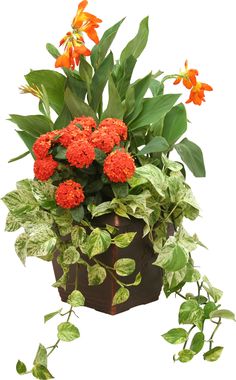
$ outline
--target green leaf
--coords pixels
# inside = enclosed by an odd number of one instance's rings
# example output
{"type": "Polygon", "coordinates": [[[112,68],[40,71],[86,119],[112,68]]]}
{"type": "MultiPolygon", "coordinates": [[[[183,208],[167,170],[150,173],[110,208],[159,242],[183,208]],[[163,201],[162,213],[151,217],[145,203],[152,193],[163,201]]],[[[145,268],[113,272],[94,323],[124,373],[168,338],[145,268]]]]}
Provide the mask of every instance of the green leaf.
{"type": "Polygon", "coordinates": [[[49,70],[38,70],[36,71],[32,71],[28,74],[25,77],[29,85],[35,85],[40,88],[43,85],[46,91],[49,101],[50,106],[52,107],[57,114],[60,114],[63,108],[64,102],[64,92],[66,77],[59,73],[55,71],[49,70]]]}
{"type": "Polygon", "coordinates": [[[54,124],[54,129],[61,129],[65,127],[69,124],[72,119],[72,116],[66,104],[64,104],[64,106],[61,112],[56,120],[54,124]]]}
{"type": "Polygon", "coordinates": [[[143,149],[139,151],[138,155],[141,155],[153,153],[158,153],[167,151],[169,149],[169,145],[165,138],[164,138],[160,136],[156,136],[150,141],[147,144],[143,149]]]}
{"type": "Polygon", "coordinates": [[[62,308],[54,312],[48,314],[44,316],[44,323],[45,323],[57,315],[61,313],[62,309],[62,308]]]}
{"type": "Polygon", "coordinates": [[[119,276],[128,276],[134,272],[135,270],[136,265],[135,260],[128,258],[123,258],[118,260],[117,260],[114,265],[114,268],[119,276]]]}
{"type": "Polygon", "coordinates": [[[32,372],[33,376],[38,379],[42,380],[53,379],[54,377],[52,375],[45,366],[41,365],[37,365],[33,367],[32,372]]]}
{"type": "Polygon", "coordinates": [[[104,59],[116,35],[120,26],[123,22],[124,18],[107,30],[105,32],[97,45],[94,46],[92,50],[91,59],[92,64],[96,69],[100,66],[104,59]]]}
{"type": "Polygon", "coordinates": [[[133,131],[148,125],[152,123],[156,123],[162,119],[166,114],[171,109],[178,99],[180,95],[178,94],[168,94],[166,95],[161,95],[154,98],[148,98],[144,99],[143,104],[143,108],[141,112],[137,118],[129,125],[130,130],[133,131]]]}
{"type": "Polygon", "coordinates": [[[172,272],[178,271],[184,267],[187,263],[189,259],[189,254],[182,248],[178,245],[167,245],[163,247],[158,256],[156,261],[153,264],[161,267],[167,271],[172,272]]]}
{"type": "Polygon", "coordinates": [[[118,289],[113,298],[112,304],[113,306],[119,304],[123,303],[127,301],[130,295],[129,289],[122,287],[118,289]]]}
{"type": "Polygon", "coordinates": [[[136,234],[136,232],[130,232],[126,233],[120,234],[113,238],[113,242],[117,247],[121,248],[125,248],[130,245],[134,238],[135,238],[136,234]]]}
{"type": "Polygon", "coordinates": [[[176,328],[169,330],[169,331],[161,336],[168,342],[172,344],[179,344],[183,343],[187,340],[188,336],[188,332],[184,329],[180,328],[176,328]]]}
{"type": "Polygon", "coordinates": [[[176,145],[175,144],[175,148],[178,153],[183,161],[188,167],[194,175],[196,177],[205,177],[206,174],[205,169],[204,161],[202,152],[199,146],[194,143],[186,138],[176,145]]]}
{"type": "Polygon", "coordinates": [[[116,206],[112,205],[110,201],[109,201],[101,203],[97,206],[95,206],[91,212],[93,218],[96,217],[107,214],[111,213],[111,212],[115,207],[116,206]]]}
{"type": "Polygon", "coordinates": [[[150,83],[150,89],[152,93],[153,97],[155,97],[159,95],[162,95],[164,90],[164,84],[157,80],[153,78],[152,79],[150,83]]]}
{"type": "Polygon", "coordinates": [[[149,33],[148,24],[148,17],[146,17],[141,21],[137,35],[131,40],[123,50],[121,54],[120,59],[121,63],[125,61],[128,57],[132,55],[133,57],[137,59],[139,57],[146,46],[148,38],[149,33]]]}
{"type": "Polygon", "coordinates": [[[203,355],[205,361],[206,360],[212,362],[213,362],[219,359],[223,350],[223,347],[218,346],[208,351],[203,355]]]}
{"type": "Polygon", "coordinates": [[[60,52],[59,51],[55,46],[50,43],[47,43],[46,46],[46,48],[51,55],[55,58],[58,58],[60,56],[60,52]]]}
{"type": "Polygon", "coordinates": [[[163,154],[162,155],[162,161],[165,167],[166,168],[174,172],[178,172],[182,170],[183,166],[183,165],[178,162],[173,161],[168,159],[168,157],[163,154]]]}
{"type": "Polygon", "coordinates": [[[147,180],[152,186],[152,190],[156,193],[163,197],[165,196],[165,191],[167,187],[167,185],[166,180],[164,175],[160,169],[151,164],[148,164],[143,166],[136,168],[135,176],[140,177],[147,180]]]}
{"type": "Polygon", "coordinates": [[[85,241],[87,234],[86,236],[86,231],[83,227],[79,226],[73,226],[71,230],[71,236],[72,244],[77,248],[81,246],[85,241]]]}
{"type": "Polygon", "coordinates": [[[92,79],[93,71],[92,66],[86,61],[85,57],[81,56],[81,58],[79,66],[79,74],[81,78],[87,85],[87,89],[89,89],[89,85],[90,85],[92,79]]]}
{"type": "Polygon", "coordinates": [[[229,319],[235,321],[235,315],[232,311],[224,309],[219,309],[215,310],[210,313],[210,317],[211,319],[216,318],[220,318],[229,319]]]}
{"type": "Polygon", "coordinates": [[[61,288],[65,290],[66,290],[67,286],[67,282],[68,274],[66,271],[52,286],[56,288],[61,288]]]}
{"type": "Polygon", "coordinates": [[[113,71],[113,75],[118,92],[122,101],[126,98],[126,94],[128,89],[129,88],[131,79],[137,60],[131,55],[122,63],[117,63],[114,70],[113,71]]]}
{"type": "Polygon", "coordinates": [[[180,284],[184,281],[186,274],[186,266],[179,270],[180,271],[170,272],[166,271],[165,274],[165,278],[169,288],[168,290],[172,290],[174,289],[180,284]]]}
{"type": "Polygon", "coordinates": [[[204,307],[204,318],[209,319],[210,317],[211,312],[212,312],[217,309],[217,305],[213,302],[209,301],[209,303],[208,301],[204,307]]]}
{"type": "Polygon", "coordinates": [[[170,145],[172,145],[184,134],[187,129],[187,119],[185,106],[181,103],[171,109],[166,115],[164,121],[162,136],[167,140],[170,145]]]}
{"type": "Polygon", "coordinates": [[[183,363],[191,361],[195,354],[196,353],[191,350],[187,349],[184,349],[182,350],[178,353],[179,357],[178,355],[178,360],[183,363]]]}
{"type": "Polygon", "coordinates": [[[191,343],[190,350],[191,350],[196,353],[195,354],[199,353],[202,349],[204,345],[205,341],[205,337],[203,333],[201,332],[197,332],[194,336],[191,343]]]}
{"type": "Polygon", "coordinates": [[[71,246],[72,247],[68,247],[63,253],[63,263],[69,265],[77,263],[80,257],[80,254],[75,247],[71,246]]]}
{"type": "Polygon", "coordinates": [[[78,96],[76,95],[67,87],[65,91],[65,102],[69,110],[73,117],[86,116],[90,116],[94,118],[96,121],[96,115],[92,108],[87,104],[78,96]]]}
{"type": "Polygon", "coordinates": [[[74,307],[84,306],[85,302],[85,298],[81,292],[77,290],[74,290],[69,296],[67,302],[69,304],[74,307]]]}
{"type": "Polygon", "coordinates": [[[102,230],[99,228],[95,228],[92,232],[87,239],[86,244],[87,252],[90,258],[91,258],[106,251],[109,247],[111,243],[111,238],[110,234],[106,231],[102,230]]]}
{"type": "Polygon", "coordinates": [[[34,362],[33,361],[34,366],[39,365],[43,365],[41,366],[47,367],[47,351],[45,347],[41,344],[39,344],[38,350],[35,357],[34,362]]]}
{"type": "Polygon", "coordinates": [[[111,187],[112,187],[113,192],[115,196],[115,198],[123,198],[127,197],[129,192],[129,188],[128,183],[112,183],[111,187]]]}
{"type": "Polygon", "coordinates": [[[9,212],[7,216],[5,228],[5,231],[9,232],[13,232],[17,230],[21,227],[21,224],[19,223],[19,219],[18,219],[13,215],[9,212]]]}
{"type": "Polygon", "coordinates": [[[78,223],[82,222],[81,221],[84,217],[84,209],[83,205],[81,205],[72,209],[71,210],[71,214],[73,218],[73,220],[74,220],[78,223]]]}
{"type": "Polygon", "coordinates": [[[98,264],[95,264],[95,265],[87,267],[88,275],[88,280],[89,286],[99,285],[101,284],[105,281],[106,277],[106,271],[103,267],[98,264]]]}
{"type": "Polygon", "coordinates": [[[22,130],[26,132],[30,135],[36,138],[40,136],[41,135],[53,130],[53,125],[52,121],[45,116],[41,115],[33,115],[25,116],[13,114],[11,114],[9,120],[15,124],[22,130]]]}
{"type": "Polygon", "coordinates": [[[63,341],[68,342],[72,341],[80,337],[80,334],[78,328],[69,322],[65,322],[58,325],[58,335],[57,333],[58,339],[59,339],[63,341]]]}
{"type": "Polygon", "coordinates": [[[22,233],[22,234],[18,236],[15,242],[15,250],[17,255],[23,264],[25,265],[25,261],[27,256],[26,245],[28,240],[28,236],[26,233],[22,233]]]}
{"type": "Polygon", "coordinates": [[[26,365],[21,361],[19,359],[16,365],[16,370],[19,375],[24,375],[27,371],[26,365]]]}
{"type": "Polygon", "coordinates": [[[55,196],[55,192],[56,188],[50,181],[44,182],[36,181],[32,181],[31,184],[31,190],[34,197],[37,201],[39,205],[43,208],[47,210],[51,210],[56,208],[55,196]]]}
{"type": "Polygon", "coordinates": [[[223,294],[223,292],[221,290],[214,287],[211,284],[206,276],[204,276],[203,279],[204,282],[203,287],[206,291],[212,298],[215,301],[213,302],[218,302],[221,298],[223,294]],[[207,284],[208,286],[205,285],[207,284]]]}
{"type": "Polygon", "coordinates": [[[111,51],[109,54],[104,60],[96,71],[92,80],[91,89],[91,100],[90,104],[92,108],[96,113],[101,102],[104,89],[112,71],[114,64],[113,55],[111,51]]]}
{"type": "Polygon", "coordinates": [[[33,152],[32,149],[33,146],[36,139],[36,138],[27,133],[28,132],[22,131],[16,131],[17,133],[20,137],[26,146],[29,150],[31,154],[33,157],[33,158],[35,157],[33,152]]]}
{"type": "Polygon", "coordinates": [[[55,151],[56,153],[54,157],[57,160],[66,160],[66,153],[67,149],[64,147],[59,145],[59,146],[56,147],[55,151]]]}
{"type": "Polygon", "coordinates": [[[109,118],[114,118],[123,119],[124,112],[120,96],[116,86],[115,85],[112,76],[110,76],[109,83],[108,82],[109,98],[107,108],[102,115],[102,119],[109,118]]]}
{"type": "Polygon", "coordinates": [[[22,153],[24,154],[18,155],[18,156],[13,158],[8,161],[8,163],[11,163],[19,160],[25,157],[29,154],[31,153],[28,151],[26,152],[22,153]]]}
{"type": "Polygon", "coordinates": [[[6,194],[2,199],[5,204],[8,208],[11,213],[15,216],[18,217],[28,213],[29,212],[39,209],[37,202],[33,196],[31,191],[23,189],[20,189],[6,194]]]}
{"type": "Polygon", "coordinates": [[[57,241],[57,239],[56,235],[51,228],[46,225],[35,225],[32,229],[29,235],[29,239],[27,241],[25,248],[28,256],[44,257],[45,256],[52,255],[55,249],[57,241]]]}
{"type": "Polygon", "coordinates": [[[189,300],[185,302],[180,306],[179,315],[179,323],[182,324],[194,324],[201,329],[202,324],[203,312],[203,311],[195,300],[189,300]]]}

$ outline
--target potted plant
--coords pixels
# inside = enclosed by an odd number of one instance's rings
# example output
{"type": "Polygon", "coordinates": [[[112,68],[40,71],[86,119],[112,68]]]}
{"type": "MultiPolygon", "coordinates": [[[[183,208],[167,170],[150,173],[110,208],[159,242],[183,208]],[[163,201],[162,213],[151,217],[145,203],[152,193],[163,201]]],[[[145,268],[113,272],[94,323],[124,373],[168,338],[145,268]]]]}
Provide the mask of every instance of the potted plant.
{"type": "Polygon", "coordinates": [[[63,75],[56,70],[32,70],[26,77],[27,84],[21,88],[22,92],[34,95],[39,101],[39,115],[10,115],[10,120],[18,126],[17,132],[27,147],[27,151],[10,161],[18,160],[31,153],[34,160],[34,179],[25,179],[17,183],[16,189],[2,198],[9,210],[6,225],[6,231],[16,231],[23,226],[24,230],[16,239],[15,250],[23,265],[30,255],[53,263],[56,279],[53,286],[59,289],[62,300],[69,304],[69,310],[64,312],[60,309],[45,316],[45,322],[59,314],[66,318],[59,326],[56,343],[47,348],[40,344],[32,367],[28,370],[23,362],[18,361],[16,368],[19,374],[31,373],[36,379],[53,379],[47,365],[47,359],[62,341],[71,341],[79,337],[79,329],[70,321],[72,315],[76,315],[74,308],[85,305],[110,314],[116,314],[137,305],[157,300],[162,287],[167,298],[174,294],[182,298],[178,318],[182,327],[175,327],[162,335],[168,343],[184,345],[174,357],[174,361],[187,362],[204,349],[203,358],[208,361],[215,361],[220,357],[223,347],[214,345],[214,336],[224,318],[235,320],[235,316],[230,310],[222,309],[219,302],[223,292],[211,285],[207,277],[201,275],[195,266],[192,253],[199,245],[204,246],[196,235],[190,235],[183,226],[185,218],[195,220],[199,215],[199,207],[186,180],[186,167],[197,177],[205,177],[205,168],[201,149],[194,143],[186,138],[181,139],[187,130],[188,122],[185,105],[179,102],[180,94],[165,92],[165,82],[170,79],[175,86],[181,83],[190,92],[186,104],[191,102],[200,106],[205,100],[205,91],[213,91],[211,86],[198,80],[198,70],[189,68],[186,60],[184,71],[166,76],[163,72],[149,73],[144,77],[133,82],[132,75],[138,58],[146,46],[148,35],[148,17],[141,21],[137,34],[123,49],[119,59],[115,61],[110,48],[123,20],[108,29],[99,40],[96,30],[101,22],[99,18],[85,11],[88,1],[82,1],[72,22],[72,28],[59,43],[65,48],[62,54],[51,44],[47,45],[48,52],[56,59],[55,66],[63,70],[63,75]],[[86,34],[95,44],[91,51],[86,47],[84,38],[86,34]],[[213,328],[210,336],[205,336],[204,325],[211,322],[213,328]],[[181,156],[177,162],[169,157],[173,149],[181,156]],[[108,86],[108,101],[104,100],[108,86]]]}

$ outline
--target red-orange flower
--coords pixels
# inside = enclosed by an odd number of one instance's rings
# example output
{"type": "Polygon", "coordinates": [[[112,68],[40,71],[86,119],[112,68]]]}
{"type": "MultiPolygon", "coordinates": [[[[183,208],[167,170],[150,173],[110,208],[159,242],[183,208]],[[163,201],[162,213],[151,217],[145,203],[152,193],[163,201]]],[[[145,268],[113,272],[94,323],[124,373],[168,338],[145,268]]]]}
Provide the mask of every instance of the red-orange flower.
{"type": "Polygon", "coordinates": [[[79,4],[77,13],[72,23],[72,27],[73,31],[68,33],[62,38],[60,42],[60,46],[65,45],[64,53],[58,57],[55,63],[55,67],[65,67],[74,70],[75,66],[79,64],[81,55],[86,56],[90,56],[91,52],[85,45],[82,33],[86,33],[90,39],[91,39],[97,44],[99,40],[97,33],[95,29],[99,27],[99,24],[102,20],[91,14],[83,11],[87,5],[89,3],[85,0],[79,4]]]}
{"type": "Polygon", "coordinates": [[[83,0],[78,6],[77,14],[73,20],[72,24],[72,28],[80,31],[81,32],[85,32],[91,40],[95,42],[96,44],[100,41],[99,40],[97,33],[95,29],[99,27],[99,23],[103,22],[102,21],[102,20],[91,14],[86,12],[84,12],[84,10],[88,4],[88,0],[83,0]]]}
{"type": "Polygon", "coordinates": [[[52,146],[54,141],[56,142],[55,138],[60,134],[60,131],[56,130],[55,130],[42,135],[36,140],[33,146],[33,151],[35,155],[36,159],[41,159],[45,158],[48,154],[49,151],[52,146]]]}
{"type": "Polygon", "coordinates": [[[73,142],[79,140],[83,140],[87,138],[87,134],[82,130],[78,127],[72,123],[65,128],[61,130],[60,138],[58,140],[59,143],[65,147],[67,147],[73,142]]]}
{"type": "Polygon", "coordinates": [[[183,85],[188,89],[190,89],[197,84],[196,76],[198,76],[198,70],[194,69],[189,69],[188,66],[188,62],[186,59],[185,64],[185,70],[180,72],[180,76],[174,81],[174,85],[176,85],[183,81],[183,85]]]}
{"type": "Polygon", "coordinates": [[[106,153],[110,153],[114,147],[115,145],[119,145],[120,143],[120,138],[118,134],[113,130],[111,130],[107,127],[103,127],[102,129],[99,129],[93,132],[90,139],[91,142],[94,147],[99,149],[105,152],[106,153]]]}
{"type": "Polygon", "coordinates": [[[128,153],[123,150],[117,150],[113,152],[105,159],[104,164],[104,172],[110,180],[110,181],[118,183],[119,182],[125,182],[133,176],[135,171],[135,164],[133,158],[128,153]]]}
{"type": "Polygon", "coordinates": [[[186,102],[187,103],[193,102],[196,105],[201,105],[203,101],[204,103],[205,101],[205,92],[203,91],[212,91],[213,89],[211,86],[205,83],[197,82],[195,86],[192,87],[189,98],[186,102]]]}
{"type": "Polygon", "coordinates": [[[83,117],[78,117],[73,120],[70,124],[71,126],[71,124],[76,126],[83,131],[85,135],[89,137],[92,133],[94,129],[95,130],[97,126],[95,120],[91,117],[81,116],[83,117]]]}
{"type": "Polygon", "coordinates": [[[67,180],[59,185],[56,191],[55,198],[56,198],[56,202],[60,207],[68,209],[73,208],[80,205],[83,202],[85,198],[82,188],[80,184],[71,180],[67,180]]]}
{"type": "Polygon", "coordinates": [[[34,165],[34,173],[36,178],[41,181],[47,181],[54,173],[58,165],[59,164],[55,161],[53,159],[52,155],[50,155],[45,158],[35,160],[34,165]]]}
{"type": "Polygon", "coordinates": [[[122,120],[114,118],[106,118],[101,123],[100,122],[99,129],[103,129],[105,127],[107,129],[115,131],[120,137],[122,141],[127,139],[127,129],[128,129],[126,125],[122,120]]]}
{"type": "Polygon", "coordinates": [[[76,166],[74,167],[81,168],[88,167],[91,165],[95,158],[95,152],[94,148],[88,141],[84,140],[78,140],[69,145],[69,146],[66,153],[66,157],[71,166],[76,166]]]}

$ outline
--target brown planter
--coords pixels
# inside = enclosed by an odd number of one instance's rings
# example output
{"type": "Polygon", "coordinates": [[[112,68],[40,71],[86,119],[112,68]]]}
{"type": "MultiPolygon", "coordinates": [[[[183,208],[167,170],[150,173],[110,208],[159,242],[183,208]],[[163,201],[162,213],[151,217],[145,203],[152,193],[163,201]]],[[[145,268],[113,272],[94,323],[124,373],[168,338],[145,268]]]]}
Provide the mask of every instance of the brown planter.
{"type": "MultiPolygon", "coordinates": [[[[89,286],[88,281],[87,270],[83,265],[79,265],[77,269],[78,281],[78,288],[85,297],[85,306],[113,315],[127,310],[135,306],[152,302],[158,299],[162,286],[162,269],[152,264],[156,257],[153,251],[148,237],[142,238],[144,223],[140,220],[134,218],[128,219],[112,214],[108,214],[93,220],[93,224],[99,227],[103,227],[107,224],[117,227],[119,230],[119,234],[127,232],[137,232],[133,242],[126,248],[121,249],[113,245],[104,253],[95,257],[107,265],[113,267],[117,259],[124,258],[131,258],[136,260],[136,270],[132,275],[125,277],[121,277],[117,276],[120,280],[127,284],[133,282],[138,272],[141,272],[142,278],[140,285],[129,287],[130,293],[129,299],[124,303],[112,306],[112,300],[115,293],[119,287],[111,275],[108,274],[103,284],[96,286],[89,286]]],[[[59,291],[62,301],[66,302],[69,295],[75,288],[76,272],[76,263],[70,267],[66,291],[59,287],[59,291]]],[[[55,257],[53,264],[56,279],[58,280],[62,274],[62,270],[55,257]]],[[[171,235],[174,231],[169,231],[171,235]]]]}

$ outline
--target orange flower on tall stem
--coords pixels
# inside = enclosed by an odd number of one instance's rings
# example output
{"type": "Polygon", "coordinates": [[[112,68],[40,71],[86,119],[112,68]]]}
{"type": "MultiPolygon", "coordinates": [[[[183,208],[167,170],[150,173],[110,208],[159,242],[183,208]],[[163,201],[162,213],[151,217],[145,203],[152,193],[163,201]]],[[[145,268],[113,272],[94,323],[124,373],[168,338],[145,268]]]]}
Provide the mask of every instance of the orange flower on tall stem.
{"type": "Polygon", "coordinates": [[[197,82],[195,86],[192,87],[189,98],[186,102],[187,103],[193,102],[196,105],[201,105],[203,101],[204,103],[205,101],[205,91],[212,91],[213,89],[211,86],[205,83],[197,82]]]}
{"type": "Polygon", "coordinates": [[[60,46],[65,45],[64,53],[58,57],[55,63],[55,67],[65,67],[74,70],[75,66],[79,64],[81,55],[86,56],[91,55],[91,51],[86,47],[84,42],[83,33],[86,33],[91,40],[97,44],[99,40],[97,33],[95,29],[99,27],[99,23],[103,21],[91,14],[83,11],[88,4],[88,0],[84,0],[79,4],[78,8],[77,13],[72,22],[72,32],[68,32],[60,41],[60,46]]]}
{"type": "Polygon", "coordinates": [[[183,81],[183,85],[188,89],[190,89],[197,84],[196,76],[198,76],[198,70],[194,69],[189,69],[188,66],[188,62],[186,59],[185,64],[185,70],[180,72],[180,77],[179,75],[175,81],[174,80],[174,85],[176,85],[183,81]]]}

